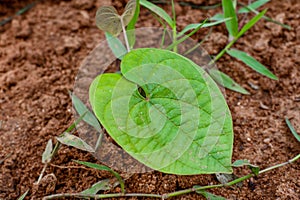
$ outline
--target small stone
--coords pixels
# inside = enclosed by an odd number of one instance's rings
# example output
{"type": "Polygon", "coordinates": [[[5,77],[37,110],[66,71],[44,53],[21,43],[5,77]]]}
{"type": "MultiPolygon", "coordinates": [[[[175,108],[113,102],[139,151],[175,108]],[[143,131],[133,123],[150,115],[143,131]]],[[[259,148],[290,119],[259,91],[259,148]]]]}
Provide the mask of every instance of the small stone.
{"type": "Polygon", "coordinates": [[[79,38],[75,37],[74,38],[72,37],[65,37],[64,40],[64,47],[68,48],[69,49],[78,50],[80,47],[82,42],[79,38]]]}
{"type": "Polygon", "coordinates": [[[270,138],[267,138],[263,140],[263,142],[268,144],[268,142],[269,144],[271,140],[270,139],[270,138]]]}

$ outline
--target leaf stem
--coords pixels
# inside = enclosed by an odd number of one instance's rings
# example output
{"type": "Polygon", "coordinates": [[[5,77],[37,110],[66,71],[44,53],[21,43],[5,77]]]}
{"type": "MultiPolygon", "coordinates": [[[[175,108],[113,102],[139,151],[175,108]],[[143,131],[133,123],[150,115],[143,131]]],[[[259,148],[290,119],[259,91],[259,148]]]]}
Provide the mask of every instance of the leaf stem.
{"type": "MultiPolygon", "coordinates": [[[[176,22],[176,16],[175,7],[174,0],[171,1],[172,6],[173,22],[172,30],[173,32],[173,43],[176,43],[177,37],[176,22]]],[[[177,44],[173,47],[173,50],[176,54],[177,52],[177,44]]]]}
{"type": "Polygon", "coordinates": [[[130,52],[130,48],[127,36],[126,31],[124,24],[123,19],[124,18],[120,17],[121,24],[123,32],[125,42],[126,46],[128,52],[130,52]]]}
{"type": "MultiPolygon", "coordinates": [[[[76,193],[70,194],[71,193],[60,194],[50,195],[43,198],[43,200],[55,199],[68,197],[81,198],[88,198],[99,199],[123,197],[149,197],[156,198],[167,199],[171,197],[177,196],[190,193],[207,189],[218,188],[223,187],[227,187],[231,186],[255,176],[256,175],[252,173],[250,174],[249,174],[234,180],[225,184],[210,185],[199,187],[195,186],[192,188],[187,189],[174,192],[160,195],[161,194],[156,194],[134,193],[127,193],[129,194],[119,193],[107,194],[89,195],[80,193],[76,193]]],[[[298,154],[298,155],[286,162],[272,166],[260,171],[259,174],[261,174],[277,168],[281,167],[285,165],[290,164],[300,158],[300,154],[298,154]]]]}

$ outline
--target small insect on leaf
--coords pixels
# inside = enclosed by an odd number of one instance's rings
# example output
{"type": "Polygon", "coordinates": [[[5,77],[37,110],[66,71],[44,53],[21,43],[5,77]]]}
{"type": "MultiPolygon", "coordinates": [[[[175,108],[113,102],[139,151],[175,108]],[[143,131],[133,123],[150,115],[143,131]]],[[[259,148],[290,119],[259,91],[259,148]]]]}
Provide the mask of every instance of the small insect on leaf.
{"type": "Polygon", "coordinates": [[[134,15],[134,14],[136,6],[136,0],[130,0],[127,4],[125,8],[124,13],[120,16],[117,11],[113,6],[105,6],[101,7],[97,10],[96,17],[96,24],[98,28],[115,36],[117,36],[122,30],[122,25],[121,18],[123,21],[123,26],[127,26],[134,15]]]}

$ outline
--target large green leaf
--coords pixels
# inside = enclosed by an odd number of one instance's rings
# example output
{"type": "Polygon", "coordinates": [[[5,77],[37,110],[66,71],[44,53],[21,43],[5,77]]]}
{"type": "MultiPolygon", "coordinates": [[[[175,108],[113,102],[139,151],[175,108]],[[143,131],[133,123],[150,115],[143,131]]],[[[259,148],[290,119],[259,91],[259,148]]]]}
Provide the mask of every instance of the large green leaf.
{"type": "Polygon", "coordinates": [[[232,121],[229,109],[224,98],[217,85],[204,70],[190,60],[176,53],[166,50],[146,48],[133,50],[124,56],[121,65],[121,71],[123,75],[117,74],[102,74],[94,80],[90,88],[90,101],[96,115],[112,138],[129,154],[147,166],[166,173],[179,174],[193,174],[222,172],[227,173],[232,173],[231,162],[233,139],[232,121]]]}

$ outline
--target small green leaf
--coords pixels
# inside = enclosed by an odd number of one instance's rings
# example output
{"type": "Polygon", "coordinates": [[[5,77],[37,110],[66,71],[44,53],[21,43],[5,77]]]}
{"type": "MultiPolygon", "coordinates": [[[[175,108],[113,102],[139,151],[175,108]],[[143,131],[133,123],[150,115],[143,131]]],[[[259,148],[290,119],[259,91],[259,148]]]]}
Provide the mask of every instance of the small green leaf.
{"type": "MultiPolygon", "coordinates": [[[[215,195],[204,190],[196,190],[196,193],[203,195],[207,200],[226,200],[224,197],[215,195]]],[[[192,188],[196,189],[200,187],[201,186],[195,186],[192,188]]]]}
{"type": "Polygon", "coordinates": [[[72,160],[75,162],[86,166],[92,168],[99,170],[102,170],[107,171],[111,173],[116,177],[119,182],[121,187],[122,193],[126,193],[125,192],[124,180],[121,178],[120,174],[119,174],[110,168],[104,165],[100,165],[95,163],[88,162],[76,160],[72,160]]]}
{"type": "Polygon", "coordinates": [[[125,7],[124,12],[121,16],[121,17],[123,21],[123,25],[126,26],[128,25],[134,16],[136,9],[136,0],[129,0],[125,7]]]}
{"type": "Polygon", "coordinates": [[[224,16],[224,18],[231,18],[231,20],[225,22],[226,26],[226,27],[228,31],[231,36],[236,37],[238,33],[238,21],[237,17],[232,0],[222,0],[222,4],[224,16]]]}
{"type": "Polygon", "coordinates": [[[298,141],[299,143],[300,141],[300,136],[296,131],[292,125],[288,118],[285,118],[286,123],[289,128],[291,132],[298,141]]]}
{"type": "Polygon", "coordinates": [[[78,149],[90,152],[95,152],[95,150],[93,148],[80,138],[67,132],[64,132],[63,134],[56,138],[60,143],[77,148],[78,149]]]}
{"type": "Polygon", "coordinates": [[[265,4],[269,2],[271,0],[258,0],[254,2],[249,5],[247,5],[247,6],[240,9],[238,11],[239,15],[241,13],[247,13],[251,11],[251,10],[255,10],[265,4]]]}
{"type": "Polygon", "coordinates": [[[248,30],[254,25],[263,17],[267,10],[266,9],[264,10],[251,19],[247,24],[245,24],[237,35],[236,37],[238,38],[240,37],[248,30]]]}
{"type": "Polygon", "coordinates": [[[255,59],[248,54],[242,51],[240,51],[235,49],[231,49],[226,51],[229,55],[241,61],[250,67],[254,70],[263,75],[274,80],[278,80],[278,78],[270,71],[263,65],[255,59]]]}
{"type": "Polygon", "coordinates": [[[189,31],[197,28],[201,25],[202,28],[214,26],[220,24],[229,20],[231,19],[229,18],[225,19],[222,19],[217,21],[211,22],[202,23],[192,24],[187,25],[180,33],[179,32],[177,37],[179,37],[183,35],[187,32],[189,31]]]}
{"type": "Polygon", "coordinates": [[[185,174],[214,173],[219,172],[232,173],[231,159],[233,140],[233,134],[231,116],[225,100],[217,85],[204,70],[190,60],[176,53],[165,50],[148,48],[134,49],[125,55],[121,63],[121,69],[122,75],[116,74],[103,74],[97,77],[90,86],[90,101],[96,115],[112,138],[130,155],[147,166],[166,173],[179,174],[185,174]]]}
{"type": "Polygon", "coordinates": [[[243,94],[249,94],[249,92],[237,83],[227,75],[220,71],[216,69],[210,69],[209,72],[210,75],[217,83],[226,88],[240,93],[243,94]]]}
{"type": "Polygon", "coordinates": [[[124,13],[120,16],[117,11],[113,6],[103,6],[98,9],[96,13],[96,24],[98,28],[115,36],[117,36],[122,30],[122,26],[126,27],[131,20],[135,12],[136,0],[130,0],[127,4],[124,10],[124,13]]]}
{"type": "Polygon", "coordinates": [[[119,14],[118,13],[116,9],[112,6],[102,6],[97,10],[96,17],[96,24],[98,28],[104,31],[116,36],[117,35],[122,31],[122,27],[119,14]]]}
{"type": "Polygon", "coordinates": [[[251,163],[247,160],[237,160],[231,165],[234,167],[241,167],[247,165],[247,166],[251,163]]]}
{"type": "Polygon", "coordinates": [[[100,124],[96,117],[94,115],[85,105],[77,96],[72,93],[71,94],[72,102],[77,113],[81,116],[84,114],[83,120],[90,125],[95,128],[96,131],[97,129],[97,132],[101,133],[102,131],[100,124]]]}
{"type": "MultiPolygon", "coordinates": [[[[106,39],[110,48],[115,56],[117,58],[121,60],[123,59],[123,57],[127,52],[127,50],[121,41],[116,37],[107,32],[105,32],[106,39]]],[[[131,32],[133,31],[128,31],[131,32]]]]}
{"type": "Polygon", "coordinates": [[[29,191],[29,188],[23,195],[18,198],[18,200],[23,200],[25,198],[29,191]]]}
{"type": "Polygon", "coordinates": [[[260,168],[257,166],[252,164],[247,160],[236,160],[232,165],[233,167],[237,167],[248,166],[255,175],[258,175],[259,173],[260,168]]]}
{"type": "Polygon", "coordinates": [[[175,23],[169,15],[161,8],[150,2],[146,0],[140,0],[140,4],[148,9],[163,19],[168,23],[171,28],[174,28],[175,27],[175,23]]]}
{"type": "Polygon", "coordinates": [[[97,194],[100,190],[104,190],[103,191],[111,189],[110,180],[111,179],[106,179],[102,180],[94,184],[89,188],[81,192],[81,194],[93,195],[97,194]]]}
{"type": "Polygon", "coordinates": [[[165,49],[170,50],[175,47],[179,44],[183,42],[189,38],[194,34],[205,24],[207,20],[206,19],[203,23],[199,24],[196,25],[199,25],[195,27],[195,29],[186,35],[185,35],[179,39],[174,41],[172,41],[174,42],[165,49]]]}
{"type": "Polygon", "coordinates": [[[51,155],[53,148],[52,140],[50,139],[49,139],[46,146],[45,150],[42,155],[42,163],[46,163],[50,162],[51,158],[51,155]]]}

